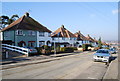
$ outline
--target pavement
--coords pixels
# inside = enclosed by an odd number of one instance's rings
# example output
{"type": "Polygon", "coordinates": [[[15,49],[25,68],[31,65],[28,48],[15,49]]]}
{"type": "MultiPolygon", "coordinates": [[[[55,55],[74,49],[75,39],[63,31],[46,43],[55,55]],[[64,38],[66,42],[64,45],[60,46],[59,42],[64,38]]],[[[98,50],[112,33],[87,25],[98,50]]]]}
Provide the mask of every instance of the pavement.
{"type": "MultiPolygon", "coordinates": [[[[103,78],[104,80],[102,81],[107,81],[107,79],[118,79],[118,58],[117,58],[111,62],[108,68],[104,77],[103,78]]],[[[113,55],[116,56],[118,55],[113,55]]]]}

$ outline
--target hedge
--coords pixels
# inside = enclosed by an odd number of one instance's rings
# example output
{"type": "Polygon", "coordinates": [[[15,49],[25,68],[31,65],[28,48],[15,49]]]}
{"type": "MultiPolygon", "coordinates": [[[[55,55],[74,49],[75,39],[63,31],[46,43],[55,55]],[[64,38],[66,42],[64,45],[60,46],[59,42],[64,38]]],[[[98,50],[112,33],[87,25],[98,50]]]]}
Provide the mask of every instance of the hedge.
{"type": "Polygon", "coordinates": [[[74,48],[72,47],[61,47],[60,50],[62,52],[74,52],[74,48]]]}

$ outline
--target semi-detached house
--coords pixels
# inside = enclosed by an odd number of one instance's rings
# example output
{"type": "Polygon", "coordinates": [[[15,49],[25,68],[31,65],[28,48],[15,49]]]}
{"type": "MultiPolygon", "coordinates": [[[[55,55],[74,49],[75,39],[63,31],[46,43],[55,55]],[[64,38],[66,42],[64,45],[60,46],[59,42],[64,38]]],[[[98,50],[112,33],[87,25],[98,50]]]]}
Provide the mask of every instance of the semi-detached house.
{"type": "Polygon", "coordinates": [[[29,16],[29,13],[27,13],[21,17],[9,25],[0,31],[4,32],[3,33],[3,43],[11,44],[17,46],[22,46],[20,47],[26,46],[35,47],[39,47],[43,45],[49,45],[51,41],[51,36],[50,38],[51,31],[44,26],[39,23],[29,16]]]}
{"type": "Polygon", "coordinates": [[[60,47],[72,46],[76,46],[77,39],[73,33],[72,33],[63,26],[65,25],[63,25],[51,34],[52,40],[52,42],[56,44],[56,45],[60,45],[60,47]]]}

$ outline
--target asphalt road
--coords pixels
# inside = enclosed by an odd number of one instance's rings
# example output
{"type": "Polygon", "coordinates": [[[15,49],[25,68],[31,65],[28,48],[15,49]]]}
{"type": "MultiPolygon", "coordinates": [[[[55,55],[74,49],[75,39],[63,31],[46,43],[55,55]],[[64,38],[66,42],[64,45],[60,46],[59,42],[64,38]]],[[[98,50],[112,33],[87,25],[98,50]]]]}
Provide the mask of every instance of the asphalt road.
{"type": "Polygon", "coordinates": [[[2,78],[5,79],[102,79],[105,74],[105,73],[107,69],[106,65],[104,64],[106,63],[97,62],[93,62],[92,57],[93,52],[90,52],[86,53],[82,54],[82,53],[70,56],[65,57],[58,60],[42,63],[29,65],[16,67],[17,68],[13,68],[2,70],[2,78]]]}

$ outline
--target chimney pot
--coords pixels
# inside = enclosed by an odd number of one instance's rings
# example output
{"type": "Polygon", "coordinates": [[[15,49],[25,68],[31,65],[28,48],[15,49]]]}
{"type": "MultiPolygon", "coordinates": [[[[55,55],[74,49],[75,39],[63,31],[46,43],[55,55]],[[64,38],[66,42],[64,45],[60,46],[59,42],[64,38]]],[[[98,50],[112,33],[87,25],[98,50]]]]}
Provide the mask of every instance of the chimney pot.
{"type": "Polygon", "coordinates": [[[25,14],[26,17],[29,17],[29,13],[27,11],[25,14]]]}

